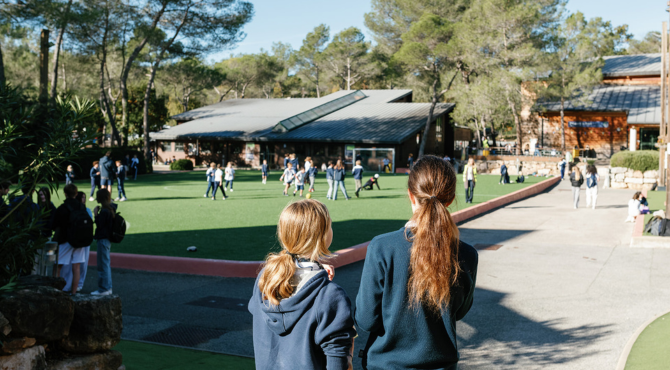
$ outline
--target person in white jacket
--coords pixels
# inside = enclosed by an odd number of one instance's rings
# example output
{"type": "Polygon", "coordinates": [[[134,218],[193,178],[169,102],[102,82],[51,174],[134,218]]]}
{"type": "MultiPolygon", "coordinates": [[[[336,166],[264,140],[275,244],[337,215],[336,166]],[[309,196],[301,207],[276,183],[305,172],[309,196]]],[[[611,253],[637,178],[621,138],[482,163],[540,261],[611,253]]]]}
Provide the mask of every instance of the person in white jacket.
{"type": "Polygon", "coordinates": [[[629,200],[628,205],[628,216],[625,222],[635,222],[636,217],[641,214],[640,210],[640,206],[641,202],[640,203],[641,192],[637,191],[633,196],[631,200],[629,200]]]}

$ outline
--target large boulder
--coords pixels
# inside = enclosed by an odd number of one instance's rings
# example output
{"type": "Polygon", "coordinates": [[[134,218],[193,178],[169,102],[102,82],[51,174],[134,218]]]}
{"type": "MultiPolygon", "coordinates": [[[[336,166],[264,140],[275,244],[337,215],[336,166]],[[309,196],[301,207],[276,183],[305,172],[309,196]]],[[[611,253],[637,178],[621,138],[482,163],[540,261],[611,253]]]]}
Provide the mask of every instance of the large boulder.
{"type": "Polygon", "coordinates": [[[647,170],[649,171],[645,171],[643,175],[645,179],[646,178],[650,178],[654,179],[658,178],[658,171],[654,170],[647,170]]]}
{"type": "Polygon", "coordinates": [[[118,370],[122,365],[122,354],[117,351],[106,351],[102,353],[83,355],[74,355],[64,354],[59,358],[50,358],[47,364],[47,370],[118,370]]]}
{"type": "Polygon", "coordinates": [[[638,178],[643,178],[644,176],[643,172],[638,170],[637,170],[633,172],[633,176],[631,177],[638,178]]]}
{"type": "Polygon", "coordinates": [[[0,295],[0,310],[11,326],[13,337],[26,337],[35,338],[39,344],[59,340],[68,335],[74,314],[74,304],[69,295],[52,287],[42,286],[32,286],[23,288],[0,295]]]}
{"type": "Polygon", "coordinates": [[[626,179],[625,177],[625,182],[629,184],[642,184],[643,182],[643,178],[637,178],[627,177],[626,179]]]}
{"type": "Polygon", "coordinates": [[[624,182],[612,182],[611,185],[612,188],[615,189],[626,189],[628,188],[628,184],[624,182]]]}
{"type": "Polygon", "coordinates": [[[13,354],[20,352],[26,348],[34,346],[36,344],[36,340],[33,338],[24,337],[22,338],[9,338],[3,341],[2,346],[0,349],[0,355],[13,354]]]}
{"type": "Polygon", "coordinates": [[[47,368],[45,350],[43,346],[40,345],[31,347],[12,355],[6,356],[0,356],[0,370],[46,370],[47,368]]]}
{"type": "Polygon", "coordinates": [[[75,307],[73,320],[69,331],[69,335],[61,340],[59,344],[62,350],[73,353],[92,353],[109,350],[119,343],[123,327],[122,318],[122,305],[121,298],[116,295],[102,296],[76,295],[72,297],[75,307]]]}
{"type": "Polygon", "coordinates": [[[46,286],[52,287],[58,290],[62,290],[66,286],[66,282],[64,278],[60,277],[55,277],[35,275],[29,275],[18,278],[18,285],[21,287],[46,286]]]}
{"type": "Polygon", "coordinates": [[[614,167],[609,171],[613,174],[623,174],[627,172],[628,170],[627,168],[623,167],[614,167]]]}

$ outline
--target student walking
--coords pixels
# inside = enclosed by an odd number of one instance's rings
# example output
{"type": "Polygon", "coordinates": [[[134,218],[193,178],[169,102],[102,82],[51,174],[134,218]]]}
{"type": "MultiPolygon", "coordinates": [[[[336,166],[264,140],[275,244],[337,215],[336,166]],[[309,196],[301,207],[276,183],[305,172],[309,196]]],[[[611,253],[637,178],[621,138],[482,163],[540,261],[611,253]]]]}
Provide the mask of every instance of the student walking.
{"type": "Polygon", "coordinates": [[[383,160],[383,171],[387,173],[389,173],[391,172],[390,161],[386,156],[383,160]]]}
{"type": "Polygon", "coordinates": [[[215,200],[217,189],[221,188],[222,196],[222,200],[226,200],[227,196],[224,189],[223,182],[224,172],[220,163],[219,165],[218,163],[216,171],[215,170],[214,175],[215,187],[212,196],[212,200],[215,200]]]}
{"type": "MultiPolygon", "coordinates": [[[[87,268],[89,260],[90,249],[90,245],[83,248],[84,257],[84,261],[80,267],[80,276],[78,285],[76,288],[77,293],[83,289],[83,288],[87,273],[87,268]]],[[[64,278],[66,282],[66,285],[63,290],[66,292],[71,292],[72,290],[73,273],[72,272],[72,263],[67,265],[63,265],[61,269],[60,276],[64,278]]],[[[75,199],[86,207],[86,194],[83,192],[78,192],[75,199]]],[[[93,219],[93,215],[92,211],[88,208],[85,209],[92,221],[93,219]]]]}
{"type": "Polygon", "coordinates": [[[359,197],[359,193],[362,187],[362,177],[363,171],[364,171],[360,160],[357,160],[355,165],[352,170],[352,174],[355,182],[355,190],[356,188],[355,194],[357,198],[359,197]]]}
{"type": "Polygon", "coordinates": [[[290,158],[289,154],[284,154],[284,162],[283,166],[285,170],[286,169],[288,168],[287,164],[290,162],[290,158]]]}
{"type": "Polygon", "coordinates": [[[410,153],[408,159],[408,167],[410,171],[412,170],[414,165],[414,160],[413,155],[414,154],[410,153]]]}
{"type": "Polygon", "coordinates": [[[117,184],[118,197],[114,201],[127,201],[124,185],[126,177],[126,166],[120,161],[116,161],[117,168],[116,172],[117,184]]]}
{"type": "Polygon", "coordinates": [[[504,162],[503,162],[501,166],[500,171],[501,176],[499,182],[499,184],[503,184],[509,183],[508,171],[507,167],[504,162]]]}
{"type": "Polygon", "coordinates": [[[75,174],[73,170],[73,166],[72,165],[68,165],[67,168],[65,176],[66,176],[66,185],[71,184],[73,184],[75,176],[75,174]]]}
{"type": "Polygon", "coordinates": [[[598,195],[598,191],[599,177],[596,167],[592,165],[587,166],[586,185],[586,206],[589,207],[592,203],[592,209],[595,209],[598,195]]]}
{"type": "Polygon", "coordinates": [[[255,284],[248,308],[253,317],[253,338],[256,368],[279,370],[346,370],[352,367],[353,341],[356,335],[351,314],[351,303],[345,291],[333,282],[334,270],[332,266],[322,264],[319,260],[330,254],[329,249],[333,237],[330,217],[326,206],[321,202],[307,199],[290,204],[283,210],[278,223],[277,234],[282,250],[278,253],[269,254],[255,284]]]}
{"type": "Polygon", "coordinates": [[[204,195],[205,198],[209,197],[210,190],[210,188],[212,192],[212,196],[214,196],[217,187],[215,181],[216,164],[215,162],[211,162],[210,164],[210,168],[207,169],[206,174],[206,179],[208,184],[206,192],[204,195]]]}
{"type": "Polygon", "coordinates": [[[328,200],[332,199],[333,192],[334,176],[334,170],[333,163],[332,161],[328,161],[328,165],[326,171],[326,178],[329,188],[327,192],[327,198],[328,200]]]}
{"type": "Polygon", "coordinates": [[[261,167],[262,179],[262,184],[266,184],[268,175],[268,167],[267,160],[264,159],[261,167]]]}
{"type": "Polygon", "coordinates": [[[300,167],[299,165],[299,161],[295,153],[292,153],[290,156],[290,161],[293,167],[294,171],[298,171],[300,167]]]}
{"type": "Polygon", "coordinates": [[[580,196],[580,188],[584,181],[584,179],[578,166],[574,166],[571,174],[570,175],[570,179],[572,187],[573,195],[573,202],[574,210],[578,208],[580,196]]]}
{"type": "Polygon", "coordinates": [[[465,189],[466,203],[473,203],[474,191],[476,185],[477,179],[477,170],[473,158],[469,158],[467,163],[464,168],[463,177],[464,185],[465,189]]]}
{"type": "Polygon", "coordinates": [[[313,161],[310,160],[310,167],[308,173],[310,185],[309,190],[309,192],[314,192],[315,179],[318,172],[318,168],[314,165],[313,161]]]}
{"type": "Polygon", "coordinates": [[[564,158],[562,158],[558,165],[560,170],[561,180],[564,180],[564,176],[567,163],[566,159],[564,158]]]}
{"type": "Polygon", "coordinates": [[[139,160],[136,154],[135,154],[131,160],[131,168],[133,175],[133,181],[136,181],[139,169],[139,160]]]}
{"type": "Polygon", "coordinates": [[[96,200],[100,205],[95,207],[93,211],[95,219],[96,229],[94,238],[97,242],[97,260],[98,282],[98,289],[90,294],[95,295],[112,295],[112,282],[110,258],[112,227],[118,206],[111,201],[111,196],[107,190],[103,189],[96,193],[96,200]]]}
{"type": "Polygon", "coordinates": [[[98,190],[102,189],[101,188],[101,182],[99,165],[99,161],[95,161],[92,163],[92,167],[89,172],[90,177],[91,181],[91,189],[89,197],[89,201],[93,201],[94,200],[93,196],[97,186],[98,190]]]}
{"type": "Polygon", "coordinates": [[[296,175],[296,173],[293,168],[292,162],[288,162],[290,163],[287,163],[287,167],[284,171],[284,172],[280,178],[280,182],[283,181],[285,187],[283,193],[284,196],[288,196],[288,190],[293,182],[296,175]]]}
{"type": "Polygon", "coordinates": [[[342,165],[342,160],[338,160],[334,168],[334,172],[333,177],[334,184],[333,195],[332,200],[337,200],[338,186],[341,190],[347,201],[351,198],[348,195],[344,184],[345,176],[345,168],[343,164],[342,165]]]}
{"type": "MultiPolygon", "coordinates": [[[[53,226],[56,233],[55,240],[59,244],[58,251],[58,264],[55,275],[60,276],[62,266],[71,264],[72,278],[68,282],[71,287],[78,287],[80,280],[81,264],[85,262],[85,251],[84,247],[90,246],[94,236],[93,231],[93,221],[86,211],[86,207],[79,201],[75,200],[79,189],[73,184],[68,184],[63,188],[66,199],[63,204],[57,208],[55,212],[53,226]]],[[[76,288],[71,290],[71,294],[76,294],[76,288]]]]}
{"type": "Polygon", "coordinates": [[[472,306],[478,263],[478,252],[471,246],[459,240],[459,231],[447,208],[455,199],[457,177],[452,166],[436,156],[424,156],[415,165],[408,178],[408,192],[413,214],[408,223],[400,230],[375,237],[369,244],[356,300],[355,322],[358,328],[370,333],[368,342],[362,354],[363,369],[457,369],[458,355],[456,339],[456,322],[464,318],[472,306]]]}
{"type": "Polygon", "coordinates": [[[300,197],[303,197],[304,185],[306,177],[305,168],[303,167],[296,173],[295,178],[296,184],[296,188],[293,193],[293,196],[295,196],[297,191],[300,191],[300,197]]]}
{"type": "Polygon", "coordinates": [[[110,197],[112,196],[112,192],[113,178],[115,172],[114,163],[111,158],[111,151],[107,151],[103,157],[99,161],[100,170],[101,178],[101,189],[106,189],[110,193],[110,197]]]}
{"type": "Polygon", "coordinates": [[[225,179],[224,177],[225,183],[225,190],[228,190],[228,186],[230,186],[230,192],[233,192],[233,184],[235,171],[232,166],[232,162],[228,162],[225,171],[225,179]]]}

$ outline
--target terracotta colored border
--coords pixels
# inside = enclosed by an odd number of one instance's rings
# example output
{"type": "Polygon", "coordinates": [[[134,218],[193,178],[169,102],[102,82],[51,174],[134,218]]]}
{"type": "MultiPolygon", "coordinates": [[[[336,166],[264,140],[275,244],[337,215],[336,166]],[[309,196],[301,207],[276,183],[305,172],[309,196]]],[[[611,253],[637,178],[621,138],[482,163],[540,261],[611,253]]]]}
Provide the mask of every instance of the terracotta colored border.
{"type": "MultiPolygon", "coordinates": [[[[174,257],[119,253],[111,253],[111,266],[115,268],[148,271],[227,277],[256,277],[263,261],[238,261],[174,257]]],[[[452,213],[452,217],[455,222],[459,223],[513,202],[541,193],[560,181],[560,177],[553,177],[539,183],[463,210],[452,213]]],[[[339,267],[363,260],[366,254],[369,241],[334,253],[328,262],[339,267]]],[[[96,253],[91,251],[89,261],[90,266],[96,266],[96,253]]]]}
{"type": "MultiPolygon", "coordinates": [[[[642,236],[644,232],[644,222],[645,218],[644,215],[640,215],[636,217],[634,225],[632,237],[635,237],[642,236]]],[[[647,190],[642,190],[641,192],[644,197],[647,197],[647,190]]]]}
{"type": "Polygon", "coordinates": [[[641,333],[651,324],[659,318],[665,315],[670,312],[666,312],[659,314],[648,320],[638,328],[634,334],[630,337],[623,350],[619,358],[617,365],[616,370],[624,370],[626,363],[631,351],[634,344],[641,333]]]}

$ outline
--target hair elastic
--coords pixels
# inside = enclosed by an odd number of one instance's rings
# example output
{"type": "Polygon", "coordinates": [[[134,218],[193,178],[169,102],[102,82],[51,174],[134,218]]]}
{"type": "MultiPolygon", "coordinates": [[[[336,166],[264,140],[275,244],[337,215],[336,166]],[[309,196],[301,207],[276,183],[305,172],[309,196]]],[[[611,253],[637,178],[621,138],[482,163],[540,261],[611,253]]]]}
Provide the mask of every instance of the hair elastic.
{"type": "Polygon", "coordinates": [[[299,255],[298,254],[294,254],[287,251],[286,250],[286,254],[287,254],[293,258],[291,259],[298,259],[299,255]]]}

